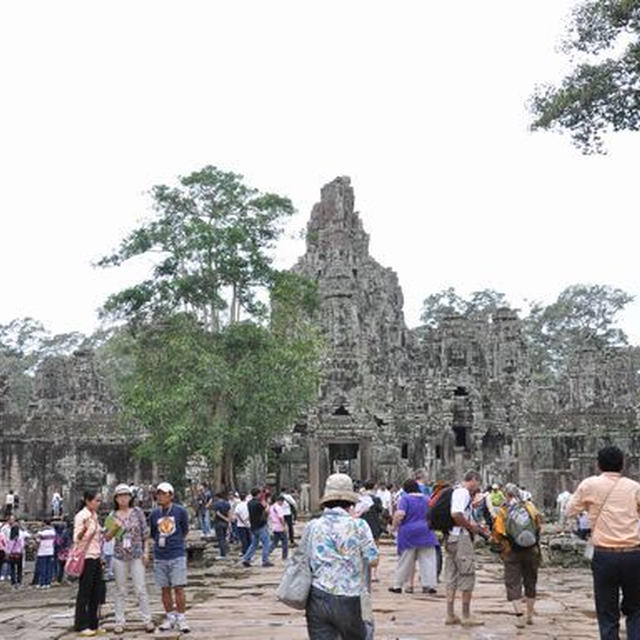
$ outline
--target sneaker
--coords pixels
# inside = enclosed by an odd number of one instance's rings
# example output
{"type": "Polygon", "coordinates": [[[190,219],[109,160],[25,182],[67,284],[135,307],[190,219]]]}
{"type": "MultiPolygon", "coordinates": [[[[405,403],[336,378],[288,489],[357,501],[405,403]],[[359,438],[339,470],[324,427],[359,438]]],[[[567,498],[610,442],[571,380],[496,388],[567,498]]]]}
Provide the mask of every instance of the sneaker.
{"type": "Polygon", "coordinates": [[[423,587],[422,589],[422,593],[424,594],[428,594],[432,595],[437,593],[437,590],[431,587],[423,587]]]}
{"type": "Polygon", "coordinates": [[[273,562],[268,561],[268,562],[262,564],[263,567],[271,567],[275,566],[273,562]]]}
{"type": "Polygon", "coordinates": [[[243,566],[248,568],[251,567],[251,563],[247,561],[242,561],[242,564],[243,566]]]}
{"type": "MultiPolygon", "coordinates": [[[[402,588],[400,587],[389,587],[388,590],[389,592],[397,594],[401,594],[402,592],[402,588]]],[[[413,589],[409,587],[406,589],[411,589],[411,591],[407,591],[407,593],[412,593],[413,591],[413,589]]]]}
{"type": "Polygon", "coordinates": [[[515,626],[518,628],[525,628],[525,620],[523,614],[516,614],[515,626]]]}
{"type": "Polygon", "coordinates": [[[178,619],[176,627],[181,633],[189,633],[191,630],[186,620],[187,619],[182,618],[178,619]]]}
{"type": "Polygon", "coordinates": [[[175,619],[173,615],[174,614],[168,614],[165,618],[165,619],[158,628],[161,631],[167,631],[172,630],[175,624],[175,619]]]}
{"type": "Polygon", "coordinates": [[[105,635],[107,634],[107,630],[104,628],[101,627],[95,630],[95,635],[105,635]]]}
{"type": "Polygon", "coordinates": [[[456,625],[461,624],[461,620],[459,616],[455,615],[448,615],[445,619],[445,625],[456,625]]]}
{"type": "Polygon", "coordinates": [[[464,627],[468,627],[483,626],[485,622],[476,618],[471,616],[467,617],[463,617],[460,624],[464,627]]]}
{"type": "Polygon", "coordinates": [[[80,637],[92,637],[96,635],[96,631],[88,628],[79,632],[78,635],[80,637]]]}

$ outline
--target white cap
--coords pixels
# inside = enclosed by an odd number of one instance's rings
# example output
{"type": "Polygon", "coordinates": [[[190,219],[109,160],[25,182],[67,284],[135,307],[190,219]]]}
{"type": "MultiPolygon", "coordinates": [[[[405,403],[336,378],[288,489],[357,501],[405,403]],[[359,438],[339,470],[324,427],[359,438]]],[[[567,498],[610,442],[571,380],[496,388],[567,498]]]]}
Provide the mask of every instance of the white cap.
{"type": "Polygon", "coordinates": [[[174,489],[172,485],[170,483],[166,482],[162,482],[157,486],[157,490],[166,493],[174,494],[174,489]]]}
{"type": "Polygon", "coordinates": [[[120,483],[122,484],[117,485],[114,492],[114,495],[120,495],[125,494],[132,495],[132,492],[129,486],[125,483],[120,483]]]}

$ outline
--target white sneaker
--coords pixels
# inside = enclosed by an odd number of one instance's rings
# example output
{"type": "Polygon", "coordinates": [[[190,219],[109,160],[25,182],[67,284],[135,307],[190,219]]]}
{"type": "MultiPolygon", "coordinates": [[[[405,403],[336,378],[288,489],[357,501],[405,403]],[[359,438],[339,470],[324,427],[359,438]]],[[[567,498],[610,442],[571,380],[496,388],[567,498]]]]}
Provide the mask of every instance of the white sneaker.
{"type": "Polygon", "coordinates": [[[184,633],[188,633],[191,631],[189,626],[185,618],[178,618],[177,622],[176,627],[180,632],[184,633]]]}
{"type": "Polygon", "coordinates": [[[174,614],[167,614],[164,621],[159,625],[158,629],[161,631],[168,631],[174,628],[176,621],[174,614]]]}

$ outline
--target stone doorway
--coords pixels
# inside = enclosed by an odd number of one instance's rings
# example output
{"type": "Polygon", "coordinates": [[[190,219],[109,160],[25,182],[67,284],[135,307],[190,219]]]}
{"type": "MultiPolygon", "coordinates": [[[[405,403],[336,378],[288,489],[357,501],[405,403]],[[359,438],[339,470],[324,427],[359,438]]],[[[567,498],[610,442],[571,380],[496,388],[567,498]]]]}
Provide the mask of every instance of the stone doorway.
{"type": "Polygon", "coordinates": [[[327,448],[328,450],[328,469],[329,473],[345,473],[349,475],[355,480],[361,480],[360,476],[359,459],[359,443],[329,443],[327,448]]]}
{"type": "Polygon", "coordinates": [[[354,480],[359,480],[363,481],[371,477],[372,467],[372,442],[368,439],[359,439],[351,438],[343,440],[332,438],[325,440],[313,440],[309,442],[309,477],[311,510],[316,512],[319,508],[319,501],[322,494],[327,477],[331,474],[337,472],[347,473],[354,480]]]}

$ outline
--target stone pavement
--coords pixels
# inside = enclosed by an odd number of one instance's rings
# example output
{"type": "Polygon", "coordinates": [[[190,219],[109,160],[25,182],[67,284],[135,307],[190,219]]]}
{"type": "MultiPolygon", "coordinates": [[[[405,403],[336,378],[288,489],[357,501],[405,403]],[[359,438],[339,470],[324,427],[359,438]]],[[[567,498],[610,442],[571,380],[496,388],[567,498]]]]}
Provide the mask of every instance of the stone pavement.
{"type": "MultiPolygon", "coordinates": [[[[376,640],[417,640],[425,638],[455,640],[543,640],[595,640],[597,636],[590,575],[586,569],[543,568],[541,572],[535,625],[523,630],[515,629],[513,616],[505,601],[501,565],[488,553],[482,555],[473,607],[475,614],[486,622],[485,626],[468,631],[460,628],[446,628],[442,623],[445,611],[443,591],[434,596],[388,593],[395,564],[395,547],[383,542],[379,581],[373,587],[376,640]]],[[[208,569],[191,569],[188,593],[188,619],[193,631],[189,637],[195,639],[218,639],[302,640],[307,637],[303,613],[287,608],[276,601],[274,594],[282,569],[282,562],[276,555],[274,568],[264,569],[258,567],[245,569],[231,561],[219,561],[208,569]]],[[[71,630],[75,586],[57,586],[43,592],[28,586],[15,593],[6,583],[0,583],[0,640],[67,640],[76,636],[71,630]]],[[[124,636],[115,636],[111,631],[113,624],[112,595],[113,583],[109,583],[108,603],[104,608],[104,621],[109,639],[176,638],[172,633],[146,635],[137,621],[131,601],[129,619],[133,622],[124,636]]],[[[158,621],[162,615],[158,592],[149,574],[148,579],[152,609],[158,621]]]]}

